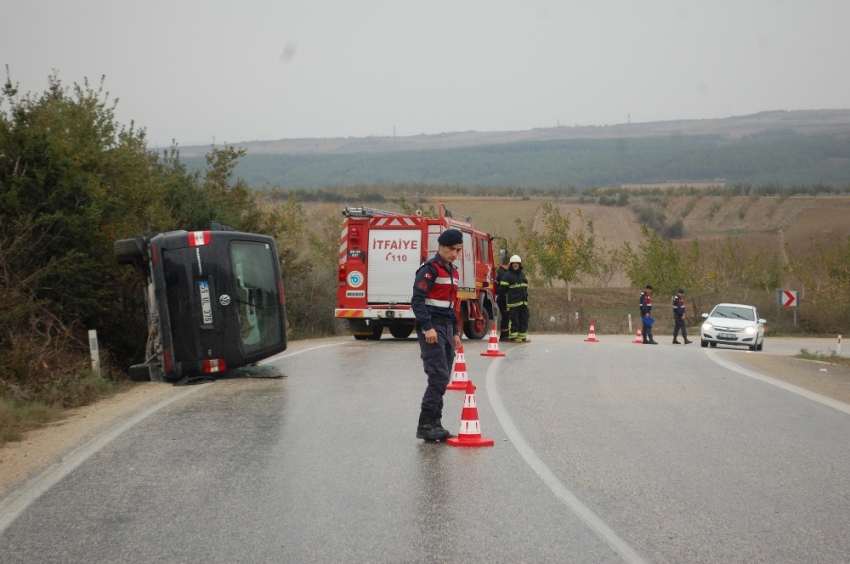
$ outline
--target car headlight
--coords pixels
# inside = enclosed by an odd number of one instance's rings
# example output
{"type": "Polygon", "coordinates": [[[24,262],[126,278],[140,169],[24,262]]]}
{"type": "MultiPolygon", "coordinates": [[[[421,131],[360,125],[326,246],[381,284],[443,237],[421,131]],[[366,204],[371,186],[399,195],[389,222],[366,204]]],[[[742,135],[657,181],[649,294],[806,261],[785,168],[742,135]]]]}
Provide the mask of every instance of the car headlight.
{"type": "Polygon", "coordinates": [[[703,330],[706,331],[713,331],[714,329],[714,325],[708,322],[705,322],[702,327],[703,330]]]}
{"type": "Polygon", "coordinates": [[[746,333],[749,334],[753,334],[756,332],[756,328],[752,326],[749,326],[744,329],[745,334],[746,333]]]}

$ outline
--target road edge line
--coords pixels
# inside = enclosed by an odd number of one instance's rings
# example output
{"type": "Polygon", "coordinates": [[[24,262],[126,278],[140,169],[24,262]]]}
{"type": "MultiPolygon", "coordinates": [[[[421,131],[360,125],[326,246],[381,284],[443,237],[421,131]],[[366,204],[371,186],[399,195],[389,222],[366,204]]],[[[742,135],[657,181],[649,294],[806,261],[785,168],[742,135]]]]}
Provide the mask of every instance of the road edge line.
{"type": "Polygon", "coordinates": [[[166,399],[126,420],[116,427],[90,440],[66,455],[58,462],[53,464],[15,490],[0,501],[0,535],[4,532],[27,507],[52,487],[117,437],[154,413],[212,384],[201,384],[181,392],[176,395],[166,399]]]}
{"type": "MultiPolygon", "coordinates": [[[[0,501],[0,535],[6,530],[28,506],[97,452],[123,433],[153,414],[173,403],[211,385],[211,383],[193,386],[131,417],[116,427],[94,438],[75,449],[14,490],[0,501]]],[[[265,360],[264,363],[283,359],[314,350],[349,343],[345,341],[312,347],[288,353],[285,352],[265,360]]]]}
{"type": "Polygon", "coordinates": [[[850,415],[850,405],[806,389],[769,376],[742,367],[729,360],[723,359],[719,357],[717,351],[704,351],[710,360],[723,367],[748,377],[770,384],[824,405],[845,413],[850,415]]]}
{"type": "Polygon", "coordinates": [[[566,487],[560,481],[537,455],[524,439],[510,417],[501,400],[496,385],[496,373],[502,360],[498,358],[492,363],[487,372],[485,383],[488,399],[499,422],[515,449],[552,492],[560,500],[582,521],[603,540],[626,562],[633,564],[646,564],[645,560],[624,540],[566,487]]]}

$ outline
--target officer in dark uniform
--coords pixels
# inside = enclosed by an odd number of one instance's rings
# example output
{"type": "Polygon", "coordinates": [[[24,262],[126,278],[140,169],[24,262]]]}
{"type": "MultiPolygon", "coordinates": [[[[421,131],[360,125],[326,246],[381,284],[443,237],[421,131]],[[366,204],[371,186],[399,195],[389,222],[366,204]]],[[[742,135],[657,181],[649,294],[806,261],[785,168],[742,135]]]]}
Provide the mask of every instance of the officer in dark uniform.
{"type": "Polygon", "coordinates": [[[642,324],[642,332],[643,344],[658,344],[654,339],[652,333],[652,326],[646,323],[646,319],[651,317],[652,305],[652,301],[651,297],[652,293],[652,286],[647,284],[644,291],[640,295],[639,302],[642,324]]]}
{"type": "Polygon", "coordinates": [[[501,281],[503,277],[509,270],[509,261],[508,256],[506,253],[501,260],[501,264],[496,273],[495,280],[497,303],[500,314],[500,336],[499,341],[509,341],[509,312],[507,306],[507,287],[501,286],[501,281]]]}
{"type": "Polygon", "coordinates": [[[438,253],[426,262],[417,270],[411,303],[416,319],[416,327],[424,369],[428,382],[421,404],[421,408],[416,437],[428,441],[440,441],[452,436],[441,424],[443,398],[450,379],[450,372],[456,349],[460,346],[460,336],[454,307],[459,285],[459,274],[453,263],[462,251],[463,236],[459,230],[449,228],[438,237],[438,253]]]}
{"type": "Polygon", "coordinates": [[[679,288],[677,294],[673,299],[672,306],[675,324],[672,344],[681,344],[678,340],[678,334],[680,329],[684,340],[684,344],[689,344],[693,342],[687,339],[687,334],[685,317],[685,302],[684,297],[685,291],[683,288],[679,288]]]}

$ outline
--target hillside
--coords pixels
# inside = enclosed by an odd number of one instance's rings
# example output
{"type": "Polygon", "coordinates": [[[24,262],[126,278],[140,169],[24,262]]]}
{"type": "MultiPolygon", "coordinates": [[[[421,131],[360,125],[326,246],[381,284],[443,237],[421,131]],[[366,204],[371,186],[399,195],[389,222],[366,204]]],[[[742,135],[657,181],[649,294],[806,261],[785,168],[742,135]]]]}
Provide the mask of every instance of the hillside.
{"type": "MultiPolygon", "coordinates": [[[[774,182],[782,185],[823,183],[835,186],[850,184],[850,110],[778,111],[714,120],[689,120],[597,126],[560,127],[508,132],[466,132],[431,135],[337,139],[300,139],[235,143],[247,151],[235,170],[252,187],[277,186],[288,189],[420,183],[468,187],[551,188],[573,185],[578,188],[632,184],[693,183],[710,182],[721,185],[745,182],[758,185],[774,182]]],[[[192,170],[201,170],[205,165],[203,156],[211,147],[181,147],[181,160],[192,170]]]]}
{"type": "MultiPolygon", "coordinates": [[[[336,138],[313,138],[231,142],[234,146],[246,148],[251,155],[269,154],[312,155],[367,153],[452,149],[528,142],[585,139],[622,139],[648,137],[713,136],[728,140],[733,140],[760,133],[782,131],[800,134],[832,134],[850,131],[850,110],[813,110],[809,111],[768,111],[750,115],[708,120],[680,120],[640,123],[631,123],[597,126],[563,126],[522,131],[482,132],[472,131],[396,137],[336,138]]],[[[201,157],[209,150],[209,146],[188,146],[179,148],[183,157],[201,157]]]]}

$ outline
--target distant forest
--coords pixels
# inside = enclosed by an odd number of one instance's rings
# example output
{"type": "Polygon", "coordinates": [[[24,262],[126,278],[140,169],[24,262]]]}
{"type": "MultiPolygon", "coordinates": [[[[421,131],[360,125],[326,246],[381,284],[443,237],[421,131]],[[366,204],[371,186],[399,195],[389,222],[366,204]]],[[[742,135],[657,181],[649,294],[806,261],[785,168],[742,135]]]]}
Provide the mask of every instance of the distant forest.
{"type": "MultiPolygon", "coordinates": [[[[769,131],[733,140],[714,135],[653,137],[594,140],[586,139],[524,142],[451,149],[396,152],[310,155],[248,154],[239,160],[234,174],[253,187],[279,186],[286,189],[422,183],[436,185],[548,188],[575,186],[580,190],[590,186],[612,186],[622,184],[643,184],[713,182],[721,184],[749,183],[753,185],[776,183],[783,185],[821,183],[834,186],[850,184],[850,133],[799,134],[790,129],[769,131]]],[[[191,169],[202,169],[205,165],[202,156],[180,159],[191,169]]]]}

